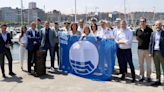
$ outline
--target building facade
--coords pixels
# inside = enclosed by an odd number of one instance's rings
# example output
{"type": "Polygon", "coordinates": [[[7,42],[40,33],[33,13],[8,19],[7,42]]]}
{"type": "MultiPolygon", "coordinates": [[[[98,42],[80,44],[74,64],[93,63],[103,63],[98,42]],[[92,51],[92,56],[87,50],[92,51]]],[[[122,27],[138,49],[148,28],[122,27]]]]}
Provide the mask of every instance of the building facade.
{"type": "Polygon", "coordinates": [[[18,15],[16,9],[12,9],[11,7],[5,7],[0,9],[1,13],[0,12],[1,16],[0,14],[1,18],[0,16],[1,20],[0,18],[1,22],[16,22],[14,23],[18,22],[18,15]]]}

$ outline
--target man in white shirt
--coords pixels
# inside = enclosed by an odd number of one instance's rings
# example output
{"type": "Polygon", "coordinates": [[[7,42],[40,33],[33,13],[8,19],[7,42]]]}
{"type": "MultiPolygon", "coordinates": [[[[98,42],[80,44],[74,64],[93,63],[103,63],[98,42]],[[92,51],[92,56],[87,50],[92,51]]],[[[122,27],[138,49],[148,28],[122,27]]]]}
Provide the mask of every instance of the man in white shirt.
{"type": "MultiPolygon", "coordinates": [[[[53,23],[55,24],[54,27],[56,29],[54,29],[56,36],[57,39],[56,40],[57,43],[55,45],[55,54],[57,54],[58,67],[60,63],[59,60],[59,38],[61,30],[59,28],[59,23],[57,22],[53,23]]],[[[55,67],[55,69],[56,69],[56,68],[55,67]]]]}
{"type": "Polygon", "coordinates": [[[122,75],[121,80],[125,80],[125,76],[127,72],[127,64],[128,62],[131,70],[132,78],[132,82],[135,82],[135,71],[132,59],[132,55],[131,48],[132,44],[133,34],[129,29],[127,29],[126,25],[126,21],[122,20],[121,22],[120,20],[120,29],[117,33],[116,38],[115,40],[118,45],[118,52],[117,50],[118,61],[120,61],[119,68],[120,66],[120,71],[122,75]]]}
{"type": "Polygon", "coordinates": [[[12,65],[13,60],[10,49],[10,45],[11,47],[12,45],[13,44],[11,40],[11,36],[9,32],[7,32],[7,26],[8,25],[5,24],[1,25],[1,29],[2,33],[0,33],[0,64],[2,72],[3,79],[4,78],[6,78],[5,71],[5,66],[4,68],[5,64],[5,56],[7,58],[9,67],[9,75],[13,76],[16,75],[13,71],[12,67],[13,63],[12,65]]]}

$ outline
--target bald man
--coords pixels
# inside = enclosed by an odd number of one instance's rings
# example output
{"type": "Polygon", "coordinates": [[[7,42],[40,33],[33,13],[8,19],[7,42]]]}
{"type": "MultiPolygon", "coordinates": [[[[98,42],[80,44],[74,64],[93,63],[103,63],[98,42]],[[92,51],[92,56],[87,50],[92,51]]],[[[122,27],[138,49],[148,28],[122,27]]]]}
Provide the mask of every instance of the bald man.
{"type": "Polygon", "coordinates": [[[149,54],[150,52],[149,56],[153,56],[155,66],[156,72],[156,77],[157,81],[152,84],[152,86],[157,86],[161,85],[161,76],[160,65],[162,65],[163,72],[164,70],[164,31],[162,29],[162,25],[161,21],[156,21],[155,24],[155,30],[152,34],[150,39],[149,50],[149,54]]]}
{"type": "MultiPolygon", "coordinates": [[[[40,38],[41,40],[39,32],[36,30],[36,23],[34,22],[31,23],[31,27],[27,32],[27,34],[26,32],[28,42],[27,43],[27,47],[26,47],[28,51],[28,63],[27,61],[28,72],[31,73],[31,66],[33,66],[33,64],[37,63],[35,62],[36,60],[36,53],[39,49],[40,45],[40,38]]],[[[36,68],[37,67],[34,67],[34,71],[36,68]]]]}

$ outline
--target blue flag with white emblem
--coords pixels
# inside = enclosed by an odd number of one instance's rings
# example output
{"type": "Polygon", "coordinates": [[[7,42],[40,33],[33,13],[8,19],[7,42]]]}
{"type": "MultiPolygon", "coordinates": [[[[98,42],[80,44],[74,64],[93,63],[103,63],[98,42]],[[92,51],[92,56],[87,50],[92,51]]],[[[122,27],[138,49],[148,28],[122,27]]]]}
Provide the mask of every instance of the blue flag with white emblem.
{"type": "Polygon", "coordinates": [[[115,61],[116,48],[116,44],[115,42],[111,40],[107,40],[96,37],[84,37],[76,36],[62,35],[60,38],[60,70],[67,73],[71,73],[78,76],[85,78],[89,78],[90,79],[104,81],[111,80],[111,77],[114,69],[115,61]]]}

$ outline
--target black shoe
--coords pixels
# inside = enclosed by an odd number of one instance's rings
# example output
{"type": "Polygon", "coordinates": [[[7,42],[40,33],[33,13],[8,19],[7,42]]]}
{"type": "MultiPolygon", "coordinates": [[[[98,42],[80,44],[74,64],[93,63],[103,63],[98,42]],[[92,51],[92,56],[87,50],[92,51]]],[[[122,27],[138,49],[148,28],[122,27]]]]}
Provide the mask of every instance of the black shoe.
{"type": "Polygon", "coordinates": [[[3,74],[3,78],[7,78],[5,74],[3,74]]]}
{"type": "Polygon", "coordinates": [[[39,77],[39,75],[35,72],[33,73],[34,77],[39,77]]]}
{"type": "Polygon", "coordinates": [[[124,80],[125,80],[125,74],[122,74],[121,78],[119,79],[124,80]]]}
{"type": "Polygon", "coordinates": [[[10,71],[9,75],[13,76],[17,75],[15,73],[11,72],[10,71]]]}
{"type": "Polygon", "coordinates": [[[157,81],[153,83],[152,82],[151,86],[160,86],[161,84],[161,82],[159,81],[157,81]]]}
{"type": "Polygon", "coordinates": [[[143,82],[145,79],[146,78],[142,77],[139,79],[139,82],[143,82]]]}
{"type": "Polygon", "coordinates": [[[55,71],[55,68],[53,67],[50,68],[51,71],[55,71]]]}
{"type": "Polygon", "coordinates": [[[145,81],[150,82],[153,80],[151,78],[146,78],[148,79],[145,81]]]}
{"type": "Polygon", "coordinates": [[[133,83],[137,81],[134,79],[131,80],[132,84],[133,83]]]}

